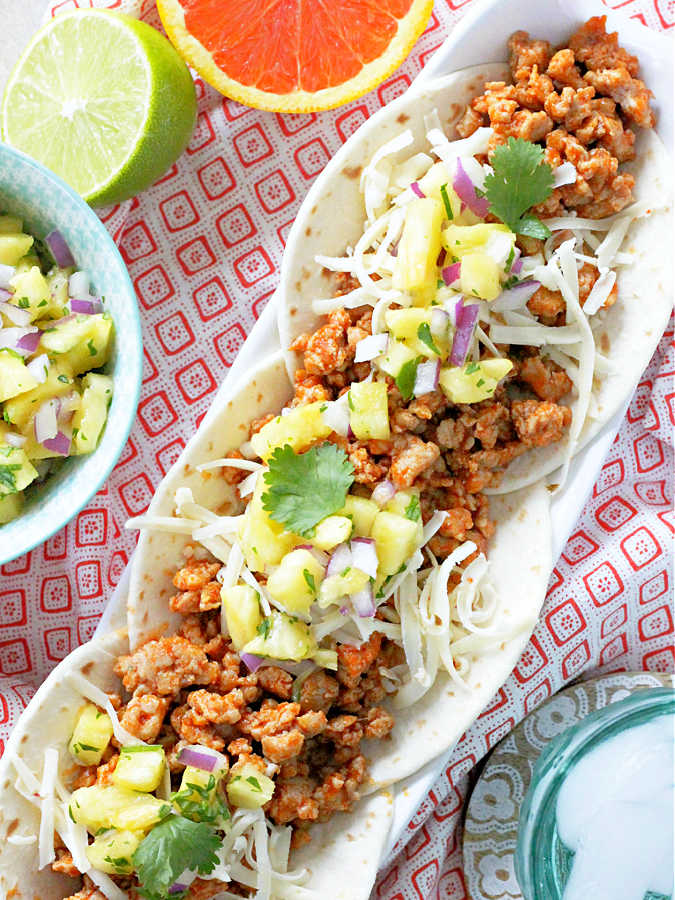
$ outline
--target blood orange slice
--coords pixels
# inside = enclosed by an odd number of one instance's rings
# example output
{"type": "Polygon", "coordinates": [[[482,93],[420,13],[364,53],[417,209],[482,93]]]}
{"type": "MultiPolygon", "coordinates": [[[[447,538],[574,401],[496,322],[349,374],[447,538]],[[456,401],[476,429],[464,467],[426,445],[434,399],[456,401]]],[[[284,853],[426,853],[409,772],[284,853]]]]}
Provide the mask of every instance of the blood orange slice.
{"type": "Polygon", "coordinates": [[[428,22],[434,0],[226,0],[158,0],[158,9],[167,34],[184,59],[194,67],[206,81],[222,93],[247,105],[263,109],[286,112],[307,112],[335,107],[362,95],[386,78],[404,59],[428,22]]]}

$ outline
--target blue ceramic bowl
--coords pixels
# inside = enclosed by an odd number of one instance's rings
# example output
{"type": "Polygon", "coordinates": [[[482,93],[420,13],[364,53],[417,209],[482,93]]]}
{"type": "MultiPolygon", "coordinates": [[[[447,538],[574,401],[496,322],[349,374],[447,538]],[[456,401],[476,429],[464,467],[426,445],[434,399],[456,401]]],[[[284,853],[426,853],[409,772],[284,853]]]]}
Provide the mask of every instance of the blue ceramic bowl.
{"type": "Polygon", "coordinates": [[[78,268],[88,272],[92,285],[92,292],[105,297],[105,308],[113,317],[115,328],[114,352],[104,370],[114,378],[114,390],[106,427],[98,448],[90,455],[68,458],[55,474],[29,492],[21,516],[0,527],[0,565],[14,559],[48,539],[74,517],[102,486],[122,453],[135,417],[142,378],[142,338],[137,300],[124,263],[113,241],[95,213],[73,190],[54,174],[24,154],[0,143],[0,210],[19,216],[24,220],[24,229],[42,239],[54,228],[61,232],[69,246],[78,268]]]}

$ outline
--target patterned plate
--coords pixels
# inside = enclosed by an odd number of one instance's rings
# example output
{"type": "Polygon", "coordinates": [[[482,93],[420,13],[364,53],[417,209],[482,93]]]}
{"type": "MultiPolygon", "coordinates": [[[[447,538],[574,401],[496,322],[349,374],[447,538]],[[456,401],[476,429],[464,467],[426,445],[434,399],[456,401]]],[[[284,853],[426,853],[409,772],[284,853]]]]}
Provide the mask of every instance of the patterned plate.
{"type": "Polygon", "coordinates": [[[525,718],[496,748],[489,758],[474,788],[469,801],[463,835],[463,857],[466,886],[470,900],[524,900],[515,875],[514,861],[520,808],[529,786],[534,765],[541,752],[551,740],[592,712],[620,700],[637,691],[675,684],[675,677],[657,673],[642,672],[615,674],[578,683],[561,691],[525,718]]]}

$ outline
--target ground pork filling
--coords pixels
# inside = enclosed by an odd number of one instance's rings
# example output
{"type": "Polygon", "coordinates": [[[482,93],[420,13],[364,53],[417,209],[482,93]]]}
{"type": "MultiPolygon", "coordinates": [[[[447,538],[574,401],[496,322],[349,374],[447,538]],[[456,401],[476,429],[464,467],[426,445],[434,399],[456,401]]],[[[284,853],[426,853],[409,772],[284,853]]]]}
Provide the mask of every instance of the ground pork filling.
{"type": "MultiPolygon", "coordinates": [[[[194,552],[175,576],[170,608],[184,617],[176,635],[150,641],[115,664],[128,698],[110,697],[124,728],[143,741],[163,744],[175,789],[184,766],[178,761],[181,747],[198,743],[227,754],[232,771],[250,763],[275,780],[275,792],[264,812],[274,824],[293,826],[293,845],[309,840],[309,826],[353,807],[367,774],[367,760],[361,745],[364,739],[387,739],[395,719],[380,704],[386,696],[383,674],[405,661],[402,648],[377,632],[359,647],[332,642],[338,656],[337,673],[316,669],[302,680],[272,664],[249,673],[220,627],[220,586],[215,578],[221,564],[194,552]]],[[[391,440],[358,441],[333,434],[327,439],[344,449],[355,469],[354,492],[369,496],[377,483],[389,478],[397,489],[418,488],[424,522],[440,509],[448,515],[428,546],[437,558],[444,558],[468,539],[484,554],[494,529],[483,488],[497,485],[510,462],[528,450],[561,441],[572,418],[569,407],[560,403],[573,389],[567,374],[536,347],[500,347],[515,365],[488,401],[469,405],[453,405],[440,390],[404,402],[394,380],[387,377],[391,440]]],[[[572,161],[578,173],[575,183],[558,188],[534,212],[543,219],[575,211],[588,218],[602,218],[623,209],[632,200],[633,176],[618,172],[619,164],[634,157],[635,134],[629,126],[653,127],[650,93],[638,76],[638,60],[619,46],[616,35],[605,32],[605,17],[593,17],[572,36],[567,47],[556,49],[517,30],[508,41],[512,84],[492,82],[470,103],[457,127],[464,138],[486,124],[494,130],[489,151],[512,136],[542,143],[550,166],[572,161]]],[[[292,406],[337,399],[354,383],[370,377],[371,363],[354,363],[356,344],[371,333],[372,308],[334,310],[314,333],[298,336],[291,349],[303,355],[303,365],[296,373],[292,406]]],[[[546,326],[565,325],[565,303],[560,293],[541,286],[528,302],[529,311],[546,326]]],[[[114,739],[99,766],[81,767],[71,787],[110,784],[120,748],[114,739]]],[[[223,889],[219,881],[196,879],[187,891],[188,900],[208,900],[223,889]]],[[[580,302],[583,306],[597,278],[597,269],[585,263],[579,271],[580,302]]],[[[54,871],[79,877],[70,854],[57,839],[54,871]]],[[[106,900],[86,874],[81,889],[67,900],[106,900]]],[[[335,295],[340,296],[359,286],[352,276],[338,274],[335,295]]],[[[140,899],[134,877],[113,877],[133,900],[140,899]]],[[[518,243],[525,254],[540,252],[544,242],[519,236],[518,243]]],[[[222,476],[235,485],[246,477],[247,471],[225,468],[222,476]]],[[[276,410],[250,424],[253,434],[278,414],[276,410]]],[[[229,893],[250,897],[250,889],[229,882],[229,893]]],[[[605,305],[616,301],[616,285],[605,305]]]]}

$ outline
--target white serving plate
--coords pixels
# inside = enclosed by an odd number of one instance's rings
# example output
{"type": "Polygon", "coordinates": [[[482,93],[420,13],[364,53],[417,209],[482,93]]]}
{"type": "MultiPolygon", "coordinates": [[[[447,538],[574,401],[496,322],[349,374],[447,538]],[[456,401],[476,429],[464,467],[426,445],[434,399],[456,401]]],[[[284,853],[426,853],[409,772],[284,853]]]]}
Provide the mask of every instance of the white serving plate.
{"type": "MultiPolygon", "coordinates": [[[[663,86],[658,101],[654,103],[658,119],[657,131],[672,154],[673,113],[672,94],[665,86],[671,83],[672,43],[667,37],[649,30],[637,22],[596,2],[572,0],[483,0],[472,7],[415,80],[414,85],[478,63],[503,61],[506,56],[506,40],[513,30],[524,29],[537,37],[561,44],[581,22],[594,15],[607,15],[607,30],[618,30],[622,45],[639,56],[644,81],[651,87],[663,86]]],[[[564,492],[554,496],[552,504],[553,557],[558,558],[591,492],[605,458],[620,426],[631,398],[623,406],[571,465],[564,492]]],[[[278,291],[268,304],[241,349],[215,397],[230,392],[233,385],[254,368],[261,358],[280,349],[280,341],[276,324],[277,305],[281,302],[278,291]]],[[[454,747],[450,747],[444,754],[398,785],[391,834],[382,859],[383,864],[412,817],[445,767],[454,747]]],[[[97,635],[125,622],[125,599],[129,580],[130,562],[108,604],[97,629],[97,635]]],[[[315,184],[322,183],[320,175],[315,184]]]]}

